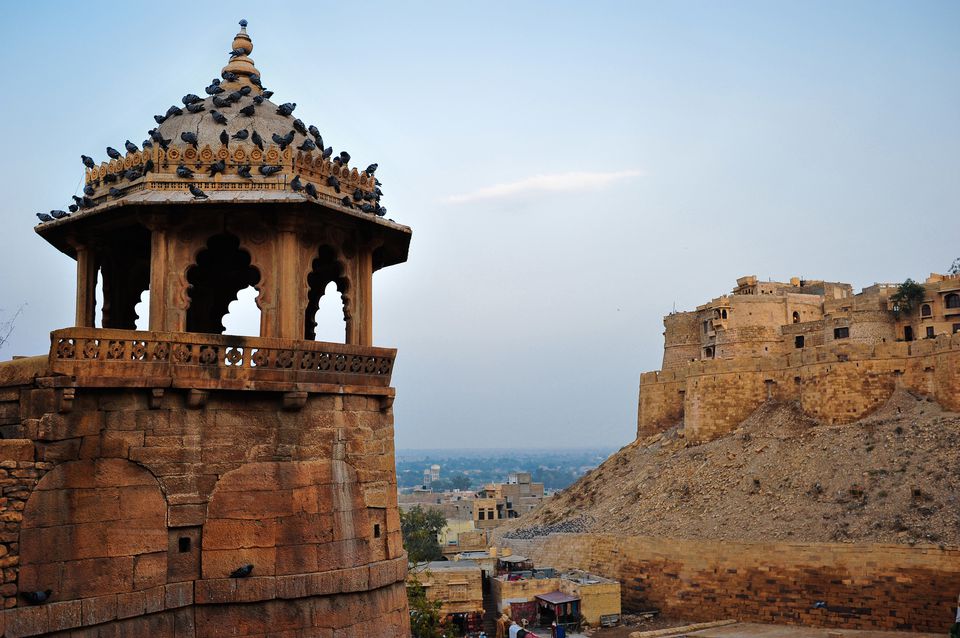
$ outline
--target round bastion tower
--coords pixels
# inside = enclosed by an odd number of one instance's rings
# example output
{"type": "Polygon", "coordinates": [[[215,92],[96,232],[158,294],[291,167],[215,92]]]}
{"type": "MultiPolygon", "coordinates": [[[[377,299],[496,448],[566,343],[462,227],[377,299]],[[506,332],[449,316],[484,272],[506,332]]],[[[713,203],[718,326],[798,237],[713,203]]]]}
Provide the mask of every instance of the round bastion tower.
{"type": "Polygon", "coordinates": [[[190,94],[160,117],[143,146],[127,142],[125,154],[108,148],[111,159],[99,164],[86,157],[85,193],[70,213],[37,225],[39,235],[77,262],[76,326],[53,331],[49,355],[0,363],[0,459],[16,489],[0,508],[5,610],[0,615],[4,635],[255,636],[405,636],[409,634],[394,460],[391,372],[397,351],[372,346],[372,277],[375,270],[406,261],[411,230],[384,217],[375,163],[361,171],[351,165],[349,154],[325,149],[320,131],[297,120],[294,103],[273,103],[250,56],[253,46],[243,20],[227,65],[203,98],[190,94]],[[230,303],[248,286],[256,288],[261,320],[258,336],[226,336],[222,320],[230,303]],[[321,295],[332,281],[343,299],[344,343],[316,342],[314,318],[321,295]],[[149,331],[136,331],[136,304],[149,289],[149,331]],[[95,303],[98,274],[102,282],[103,308],[95,303]]]}

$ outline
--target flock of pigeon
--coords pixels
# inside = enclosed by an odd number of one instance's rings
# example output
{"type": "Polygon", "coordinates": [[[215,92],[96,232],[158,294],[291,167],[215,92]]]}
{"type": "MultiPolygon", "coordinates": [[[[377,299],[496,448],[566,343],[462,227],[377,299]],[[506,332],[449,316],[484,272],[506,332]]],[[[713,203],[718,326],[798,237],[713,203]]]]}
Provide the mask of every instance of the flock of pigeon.
{"type": "MultiPolygon", "coordinates": [[[[322,136],[315,125],[306,126],[300,119],[294,119],[287,135],[272,134],[272,140],[282,151],[293,144],[296,132],[307,138],[296,149],[305,152],[319,151],[323,159],[330,159],[337,168],[347,166],[351,158],[349,153],[342,151],[335,157],[333,147],[324,147],[322,136]]],[[[172,118],[188,113],[196,114],[206,111],[205,99],[195,94],[186,94],[181,100],[185,107],[171,106],[164,115],[154,115],[157,126],[148,132],[149,138],[143,141],[142,150],[152,149],[154,143],[166,151],[172,140],[163,137],[159,130],[159,125],[172,118]]],[[[386,208],[380,205],[381,183],[373,176],[378,166],[375,162],[363,170],[368,176],[374,177],[375,189],[369,192],[357,189],[341,198],[341,205],[381,217],[386,214],[386,208]]],[[[229,117],[218,109],[229,109],[253,91],[249,85],[226,95],[220,79],[215,78],[205,90],[217,108],[207,111],[214,123],[224,126],[229,122],[229,117]]],[[[48,213],[36,213],[41,223],[64,218],[79,210],[94,207],[95,188],[100,185],[99,180],[84,187],[82,197],[74,195],[68,210],[52,210],[48,213]]],[[[130,168],[119,174],[108,174],[103,177],[103,183],[112,184],[107,192],[111,198],[119,198],[123,193],[118,187],[124,180],[133,181],[154,170],[154,162],[148,159],[143,163],[130,168]]],[[[219,137],[221,143],[228,147],[231,140],[244,141],[248,139],[262,151],[265,141],[255,129],[247,127],[230,136],[225,128],[219,137]]],[[[262,94],[253,96],[249,104],[239,109],[237,117],[252,118],[258,109],[273,95],[273,91],[263,90],[262,94]]],[[[320,198],[317,189],[311,182],[304,183],[297,174],[288,182],[291,189],[315,199],[320,198]]],[[[185,131],[180,134],[181,141],[197,149],[200,145],[197,133],[185,131]]],[[[283,103],[276,108],[276,114],[290,119],[297,103],[283,103]]],[[[258,172],[268,178],[281,171],[281,165],[260,165],[258,172]]],[[[226,171],[226,163],[222,159],[209,165],[209,177],[226,171]]],[[[195,172],[181,162],[175,172],[182,179],[192,179],[195,172]]],[[[189,184],[188,189],[194,199],[207,199],[208,195],[195,184],[189,184]]],[[[254,179],[250,164],[239,167],[236,174],[245,179],[254,179]]],[[[336,176],[332,175],[325,181],[337,194],[341,194],[341,184],[336,176]]],[[[106,153],[112,159],[120,160],[124,157],[116,148],[106,147],[106,153]]],[[[90,156],[80,155],[84,166],[90,169],[97,167],[95,162],[90,156]]],[[[142,149],[127,139],[124,147],[128,153],[136,153],[142,149]]],[[[239,79],[235,73],[224,71],[221,78],[228,83],[239,79]]],[[[231,50],[231,58],[248,53],[244,48],[231,50]]],[[[249,80],[262,89],[259,76],[251,75],[249,80]]]]}

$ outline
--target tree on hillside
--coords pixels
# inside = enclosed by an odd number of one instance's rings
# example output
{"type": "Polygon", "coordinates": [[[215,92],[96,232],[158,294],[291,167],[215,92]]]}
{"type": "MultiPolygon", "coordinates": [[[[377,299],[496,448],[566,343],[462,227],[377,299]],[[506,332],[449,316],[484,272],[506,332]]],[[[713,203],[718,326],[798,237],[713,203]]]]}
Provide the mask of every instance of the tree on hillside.
{"type": "Polygon", "coordinates": [[[952,275],[960,275],[960,256],[954,260],[948,272],[952,275]]]}
{"type": "Polygon", "coordinates": [[[925,294],[924,286],[909,278],[898,286],[897,292],[890,296],[890,299],[893,303],[893,311],[896,316],[908,315],[923,301],[925,294]]]}
{"type": "Polygon", "coordinates": [[[410,615],[411,634],[417,638],[440,638],[451,633],[450,628],[441,611],[442,601],[432,601],[428,600],[425,589],[415,575],[411,575],[407,581],[407,591],[410,615]]]}
{"type": "Polygon", "coordinates": [[[401,529],[404,547],[408,553],[409,562],[418,563],[439,560],[442,556],[438,535],[447,525],[447,521],[441,512],[433,509],[426,509],[418,505],[405,512],[401,510],[401,529]]]}

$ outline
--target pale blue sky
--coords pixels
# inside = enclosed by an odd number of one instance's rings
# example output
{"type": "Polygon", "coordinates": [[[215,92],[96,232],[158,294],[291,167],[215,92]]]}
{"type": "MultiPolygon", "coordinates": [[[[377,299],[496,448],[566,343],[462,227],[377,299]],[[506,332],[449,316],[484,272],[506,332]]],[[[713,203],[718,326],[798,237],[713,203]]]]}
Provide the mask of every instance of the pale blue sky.
{"type": "Polygon", "coordinates": [[[297,114],[360,164],[378,161],[390,217],[414,227],[409,263],[376,274],[375,342],[400,349],[395,378],[398,447],[620,445],[634,437],[638,373],[660,366],[662,316],[674,306],[685,310],[729,290],[738,276],[827,278],[861,286],[943,271],[960,252],[960,2],[740,2],[334,3],[324,2],[151,4],[33,2],[6,5],[0,32],[4,90],[0,168],[4,181],[0,254],[0,308],[29,303],[1,357],[46,352],[49,331],[73,323],[74,264],[33,234],[34,212],[65,207],[82,177],[81,152],[103,159],[105,146],[143,140],[153,117],[218,75],[241,16],[249,20],[256,64],[278,100],[298,102],[297,114]]]}

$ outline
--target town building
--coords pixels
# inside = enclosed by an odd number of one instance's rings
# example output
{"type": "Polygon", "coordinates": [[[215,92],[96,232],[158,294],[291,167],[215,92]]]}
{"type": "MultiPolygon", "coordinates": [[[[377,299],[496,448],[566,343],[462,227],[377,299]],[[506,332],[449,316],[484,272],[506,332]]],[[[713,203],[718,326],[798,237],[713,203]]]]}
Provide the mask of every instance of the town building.
{"type": "Polygon", "coordinates": [[[499,526],[503,521],[513,519],[531,511],[541,504],[546,497],[543,483],[533,483],[529,472],[516,472],[508,475],[508,482],[489,484],[479,491],[473,503],[473,524],[476,529],[491,529],[499,526]]]}
{"type": "MultiPolygon", "coordinates": [[[[253,46],[243,20],[213,97],[184,96],[184,108],[170,107],[142,148],[128,142],[126,155],[109,148],[110,162],[86,160],[85,195],[76,212],[38,225],[38,234],[77,263],[76,325],[52,331],[49,353],[0,363],[0,459],[6,484],[1,502],[4,610],[0,616],[6,635],[207,637],[225,635],[407,635],[406,565],[396,500],[391,373],[397,351],[372,345],[372,273],[406,260],[411,230],[343,197],[341,189],[365,202],[377,202],[375,167],[359,172],[345,154],[334,160],[321,154],[291,112],[294,105],[272,103],[250,56],[253,46]],[[239,290],[254,286],[261,317],[257,336],[225,336],[222,320],[239,290]],[[319,299],[332,281],[340,293],[344,320],[344,343],[316,342],[314,319],[319,299]],[[149,330],[135,331],[135,308],[145,290],[149,292],[149,330]],[[24,593],[50,592],[43,605],[30,606],[24,593]],[[96,308],[97,277],[102,281],[104,307],[96,308]]],[[[97,138],[78,122],[67,125],[73,137],[97,138]]],[[[145,73],[178,72],[144,60],[145,73]]]]}
{"type": "Polygon", "coordinates": [[[705,441],[727,433],[767,399],[796,400],[809,416],[828,423],[850,423],[878,408],[898,386],[935,399],[948,409],[960,409],[960,375],[956,361],[960,354],[960,275],[931,274],[922,286],[924,297],[909,310],[899,307],[893,298],[899,287],[894,284],[875,284],[855,295],[850,284],[793,279],[788,283],[758,281],[755,276],[739,278],[731,294],[718,297],[690,312],[676,312],[664,317],[664,349],[662,370],[641,375],[638,417],[638,437],[645,437],[682,423],[682,432],[691,442],[705,441]]]}
{"type": "Polygon", "coordinates": [[[442,602],[441,612],[445,617],[458,631],[462,635],[482,629],[484,610],[482,572],[480,567],[476,562],[469,560],[446,561],[442,560],[411,566],[408,577],[408,584],[417,581],[423,586],[428,600],[442,602]]]}

